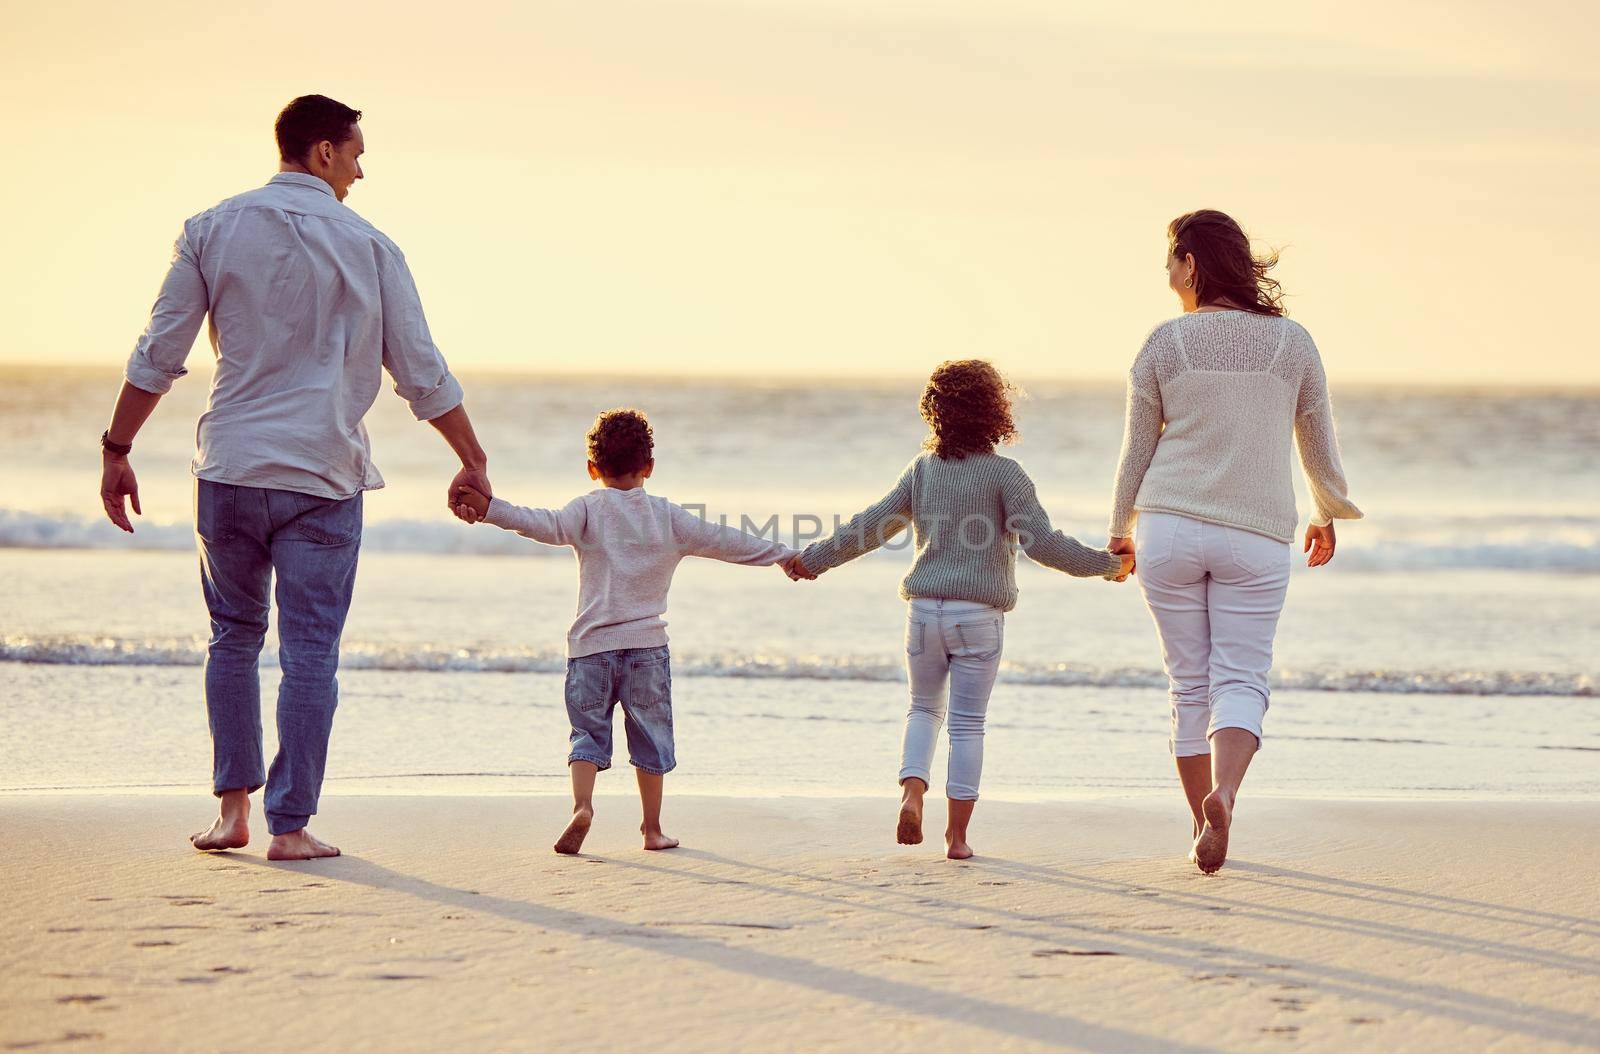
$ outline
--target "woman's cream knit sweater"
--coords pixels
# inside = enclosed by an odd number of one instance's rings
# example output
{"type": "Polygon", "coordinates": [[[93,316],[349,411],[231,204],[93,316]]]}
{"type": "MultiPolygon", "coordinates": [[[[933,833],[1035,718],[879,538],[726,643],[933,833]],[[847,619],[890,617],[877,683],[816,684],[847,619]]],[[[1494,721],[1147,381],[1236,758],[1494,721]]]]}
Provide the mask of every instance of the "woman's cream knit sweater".
{"type": "Polygon", "coordinates": [[[1189,313],[1155,327],[1130,370],[1125,435],[1116,481],[1111,536],[1130,537],[1139,510],[1167,512],[1241,528],[1292,543],[1298,522],[1292,478],[1291,436],[1296,441],[1315,507],[1312,523],[1324,525],[1335,519],[1359,519],[1363,514],[1347,497],[1324,370],[1316,346],[1304,327],[1285,318],[1231,310],[1189,313]]]}

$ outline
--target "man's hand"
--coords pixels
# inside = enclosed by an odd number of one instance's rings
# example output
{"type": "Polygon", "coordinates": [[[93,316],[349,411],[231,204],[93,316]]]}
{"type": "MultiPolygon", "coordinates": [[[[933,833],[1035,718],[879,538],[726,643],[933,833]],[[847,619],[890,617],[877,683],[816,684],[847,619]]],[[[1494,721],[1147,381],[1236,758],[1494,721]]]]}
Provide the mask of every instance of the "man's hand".
{"type": "Polygon", "coordinates": [[[486,518],[490,498],[472,486],[464,485],[454,488],[452,502],[452,512],[460,519],[468,523],[476,523],[486,518]]]}
{"type": "Polygon", "coordinates": [[[1334,526],[1331,522],[1325,526],[1309,525],[1305,534],[1303,551],[1310,553],[1307,563],[1307,567],[1317,567],[1328,563],[1333,557],[1336,546],[1336,538],[1334,526]]]}
{"type": "Polygon", "coordinates": [[[126,510],[125,500],[130,498],[133,514],[142,515],[138,493],[137,479],[127,457],[104,453],[101,489],[100,494],[105,512],[111,522],[126,532],[133,533],[133,529],[126,510]]]}
{"type": "Polygon", "coordinates": [[[1135,548],[1133,539],[1129,537],[1112,537],[1107,547],[1112,554],[1122,557],[1123,563],[1121,573],[1111,580],[1118,582],[1123,582],[1136,571],[1135,548]]]}
{"type": "Polygon", "coordinates": [[[463,467],[452,480],[447,491],[447,504],[453,513],[460,502],[457,495],[464,489],[471,489],[484,498],[485,512],[487,507],[487,499],[493,495],[492,487],[487,476],[486,468],[480,467],[463,467]]]}
{"type": "Polygon", "coordinates": [[[785,561],[781,562],[777,565],[794,581],[815,580],[819,575],[808,570],[798,553],[785,561]]]}

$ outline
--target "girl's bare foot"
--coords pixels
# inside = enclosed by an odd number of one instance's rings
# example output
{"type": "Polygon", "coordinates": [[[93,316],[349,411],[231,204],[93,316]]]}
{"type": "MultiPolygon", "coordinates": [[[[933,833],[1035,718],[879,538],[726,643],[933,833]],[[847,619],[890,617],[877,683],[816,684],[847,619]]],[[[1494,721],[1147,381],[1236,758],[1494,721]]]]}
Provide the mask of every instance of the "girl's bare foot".
{"type": "Polygon", "coordinates": [[[1205,797],[1201,807],[1206,822],[1194,844],[1191,857],[1202,872],[1210,874],[1220,869],[1226,860],[1232,803],[1223,796],[1220,790],[1214,790],[1205,797]]]}
{"type": "Polygon", "coordinates": [[[267,856],[269,860],[297,861],[340,856],[340,850],[311,835],[308,830],[303,829],[286,834],[274,836],[268,848],[267,856]]]}
{"type": "Polygon", "coordinates": [[[945,839],[947,846],[947,857],[956,860],[969,859],[974,853],[967,839],[967,832],[976,804],[976,800],[948,798],[947,803],[947,813],[948,819],[945,839]]]}
{"type": "Polygon", "coordinates": [[[220,815],[207,830],[190,835],[190,840],[196,849],[202,851],[220,851],[244,848],[248,843],[249,792],[243,789],[224,791],[220,796],[220,815]]]}
{"type": "Polygon", "coordinates": [[[644,836],[644,849],[649,850],[664,850],[678,847],[681,843],[677,839],[666,836],[659,828],[652,829],[642,826],[641,830],[644,836]]]}
{"type": "Polygon", "coordinates": [[[925,786],[920,779],[913,777],[903,781],[903,796],[898,819],[896,836],[898,844],[913,845],[921,844],[923,840],[922,824],[923,816],[923,801],[925,786]]]}
{"type": "Polygon", "coordinates": [[[574,810],[572,818],[554,846],[554,850],[557,854],[568,855],[578,854],[592,823],[593,809],[585,807],[579,807],[574,810]]]}

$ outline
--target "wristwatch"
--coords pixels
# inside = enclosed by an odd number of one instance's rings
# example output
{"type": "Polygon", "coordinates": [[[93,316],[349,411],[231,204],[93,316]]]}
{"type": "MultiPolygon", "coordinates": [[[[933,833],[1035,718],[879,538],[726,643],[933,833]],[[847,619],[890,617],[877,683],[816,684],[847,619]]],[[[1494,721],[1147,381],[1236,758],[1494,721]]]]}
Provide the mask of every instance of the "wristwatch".
{"type": "Polygon", "coordinates": [[[102,433],[101,444],[104,451],[119,456],[126,456],[131,452],[132,444],[119,444],[109,438],[109,428],[102,433]]]}

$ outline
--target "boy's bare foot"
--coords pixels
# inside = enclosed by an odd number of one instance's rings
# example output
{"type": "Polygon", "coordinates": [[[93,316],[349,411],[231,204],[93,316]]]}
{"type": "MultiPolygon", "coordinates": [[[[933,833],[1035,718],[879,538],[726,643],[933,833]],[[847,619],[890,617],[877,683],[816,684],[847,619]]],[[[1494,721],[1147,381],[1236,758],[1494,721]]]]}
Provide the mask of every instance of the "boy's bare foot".
{"type": "Polygon", "coordinates": [[[219,851],[243,848],[248,845],[249,835],[246,816],[241,815],[232,818],[223,816],[218,818],[208,829],[190,836],[191,842],[198,851],[219,851]]]}
{"type": "Polygon", "coordinates": [[[571,820],[554,846],[554,850],[557,854],[568,855],[575,855],[579,853],[591,825],[593,813],[591,808],[576,808],[571,820]]]}
{"type": "Polygon", "coordinates": [[[1225,862],[1227,853],[1229,828],[1231,821],[1231,802],[1225,799],[1219,790],[1213,790],[1203,799],[1202,808],[1205,824],[1194,843],[1191,857],[1202,872],[1212,874],[1221,868],[1225,862]]]}
{"type": "Polygon", "coordinates": [[[947,834],[947,858],[955,860],[962,860],[971,858],[974,854],[969,844],[963,840],[954,840],[947,834]]]}
{"type": "Polygon", "coordinates": [[[274,836],[268,848],[267,856],[268,860],[297,861],[339,856],[341,850],[314,837],[305,829],[286,834],[274,836]]]}
{"type": "Polygon", "coordinates": [[[665,835],[659,828],[653,830],[641,826],[644,837],[644,849],[649,850],[663,850],[675,848],[680,845],[679,840],[665,835]]]}

